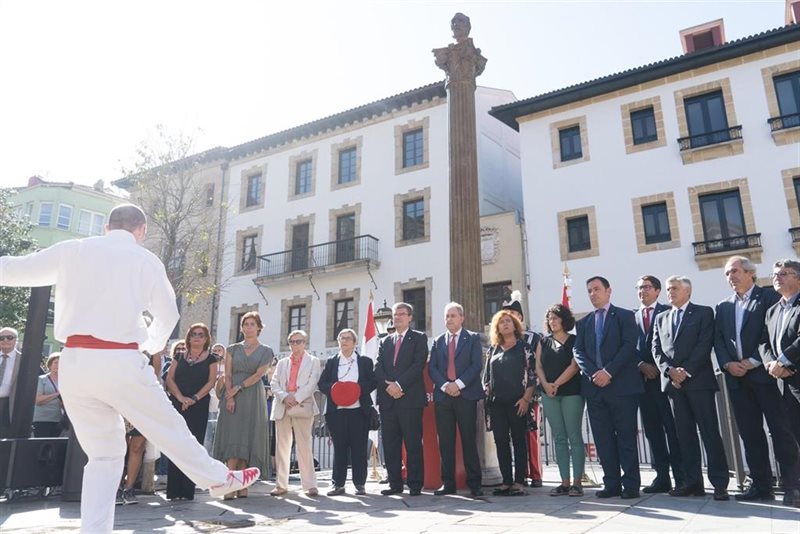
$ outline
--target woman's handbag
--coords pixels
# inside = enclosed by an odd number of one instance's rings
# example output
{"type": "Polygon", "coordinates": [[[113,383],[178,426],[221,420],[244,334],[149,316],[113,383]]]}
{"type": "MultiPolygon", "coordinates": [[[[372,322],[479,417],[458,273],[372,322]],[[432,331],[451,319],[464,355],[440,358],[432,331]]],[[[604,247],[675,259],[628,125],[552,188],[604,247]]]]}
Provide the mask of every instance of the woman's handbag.
{"type": "Polygon", "coordinates": [[[380,416],[374,406],[369,406],[368,416],[369,414],[368,429],[371,431],[375,431],[380,429],[381,422],[380,421],[380,416]]]}
{"type": "Polygon", "coordinates": [[[285,414],[293,418],[312,418],[314,414],[313,413],[313,398],[309,398],[291,407],[286,407],[285,414]]]}

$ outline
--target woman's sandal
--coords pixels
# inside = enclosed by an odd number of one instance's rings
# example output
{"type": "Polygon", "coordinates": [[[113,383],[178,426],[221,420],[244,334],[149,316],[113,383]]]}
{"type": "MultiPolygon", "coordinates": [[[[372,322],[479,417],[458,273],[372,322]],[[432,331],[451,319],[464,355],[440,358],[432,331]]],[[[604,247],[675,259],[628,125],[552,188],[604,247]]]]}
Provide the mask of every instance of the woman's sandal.
{"type": "Polygon", "coordinates": [[[527,492],[523,489],[521,488],[511,487],[506,494],[508,496],[523,496],[527,495],[527,492]]]}

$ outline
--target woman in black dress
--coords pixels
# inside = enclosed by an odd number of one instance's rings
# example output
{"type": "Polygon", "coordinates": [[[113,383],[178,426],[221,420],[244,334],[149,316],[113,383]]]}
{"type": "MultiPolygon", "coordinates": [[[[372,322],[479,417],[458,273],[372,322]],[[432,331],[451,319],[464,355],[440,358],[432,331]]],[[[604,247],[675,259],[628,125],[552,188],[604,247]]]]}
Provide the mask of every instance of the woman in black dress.
{"type": "MultiPolygon", "coordinates": [[[[184,356],[173,360],[167,375],[167,388],[173,405],[184,418],[188,427],[199,443],[203,443],[207,424],[209,408],[209,394],[217,379],[217,359],[209,355],[210,337],[208,327],[202,323],[196,323],[189,328],[185,340],[187,351],[184,356]]],[[[167,495],[168,500],[194,499],[195,484],[170,461],[168,468],[167,495]]]]}
{"type": "Polygon", "coordinates": [[[490,328],[491,346],[487,360],[483,379],[492,431],[496,446],[499,466],[503,480],[501,486],[494,491],[494,495],[515,496],[525,494],[524,485],[527,467],[527,443],[525,434],[527,429],[527,414],[533,397],[535,379],[531,362],[532,356],[529,345],[524,342],[522,323],[508,310],[500,310],[493,316],[490,328]],[[513,457],[514,475],[512,479],[512,460],[511,445],[513,441],[513,457]]]}

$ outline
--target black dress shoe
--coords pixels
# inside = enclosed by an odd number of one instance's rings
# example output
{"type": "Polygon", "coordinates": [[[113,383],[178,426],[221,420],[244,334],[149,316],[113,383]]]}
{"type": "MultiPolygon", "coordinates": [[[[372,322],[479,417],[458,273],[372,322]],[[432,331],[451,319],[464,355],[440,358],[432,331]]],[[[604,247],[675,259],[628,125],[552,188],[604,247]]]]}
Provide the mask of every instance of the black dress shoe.
{"type": "Polygon", "coordinates": [[[697,496],[705,496],[705,491],[703,487],[699,485],[693,485],[691,486],[683,486],[673,489],[668,492],[670,496],[678,497],[697,496]]]}
{"type": "Polygon", "coordinates": [[[646,494],[667,493],[673,488],[669,482],[663,482],[656,479],[650,485],[643,488],[642,492],[646,494]]]}
{"type": "Polygon", "coordinates": [[[618,490],[603,489],[596,492],[595,496],[602,499],[616,497],[620,496],[620,491],[618,490]]]}
{"type": "Polygon", "coordinates": [[[452,494],[456,494],[456,488],[443,487],[439,489],[438,489],[433,492],[434,496],[442,496],[452,494]]]}
{"type": "Polygon", "coordinates": [[[543,483],[541,479],[532,479],[530,483],[530,487],[537,488],[541,488],[543,485],[543,483]]]}
{"type": "Polygon", "coordinates": [[[381,491],[381,495],[388,496],[396,494],[400,494],[404,491],[403,490],[402,488],[389,488],[381,491]]]}
{"type": "Polygon", "coordinates": [[[728,501],[730,498],[727,490],[723,488],[715,488],[713,497],[715,501],[728,501]]]}
{"type": "Polygon", "coordinates": [[[470,491],[470,495],[473,497],[480,497],[484,495],[484,492],[479,488],[475,489],[471,489],[470,491]]]}
{"type": "Polygon", "coordinates": [[[786,490],[784,494],[783,501],[783,505],[793,507],[800,508],[800,489],[794,489],[790,490],[786,490]]]}
{"type": "Polygon", "coordinates": [[[620,495],[622,499],[633,499],[638,498],[640,497],[640,493],[638,490],[632,489],[623,489],[620,495]]]}
{"type": "Polygon", "coordinates": [[[743,493],[735,495],[735,501],[767,501],[774,500],[775,496],[771,489],[769,490],[760,490],[752,486],[748,490],[743,493]]]}
{"type": "Polygon", "coordinates": [[[410,489],[409,494],[411,496],[417,496],[421,495],[421,489],[417,488],[415,489],[410,489]]]}

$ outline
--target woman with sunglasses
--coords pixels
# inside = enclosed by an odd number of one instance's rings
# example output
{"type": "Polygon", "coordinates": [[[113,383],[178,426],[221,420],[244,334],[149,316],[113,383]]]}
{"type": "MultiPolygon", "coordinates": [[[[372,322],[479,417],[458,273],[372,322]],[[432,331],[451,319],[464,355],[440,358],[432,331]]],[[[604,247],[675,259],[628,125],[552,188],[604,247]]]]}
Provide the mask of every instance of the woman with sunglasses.
{"type": "MultiPolygon", "coordinates": [[[[185,339],[186,353],[181,357],[176,356],[169,369],[166,381],[172,404],[185,419],[188,427],[199,443],[203,443],[207,424],[209,407],[209,394],[217,379],[217,359],[209,356],[210,337],[208,327],[202,323],[196,323],[189,328],[185,339]]],[[[168,469],[167,500],[194,500],[195,484],[170,461],[168,469]]]]}

